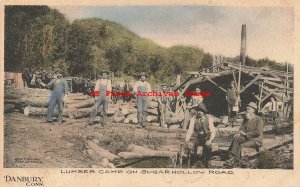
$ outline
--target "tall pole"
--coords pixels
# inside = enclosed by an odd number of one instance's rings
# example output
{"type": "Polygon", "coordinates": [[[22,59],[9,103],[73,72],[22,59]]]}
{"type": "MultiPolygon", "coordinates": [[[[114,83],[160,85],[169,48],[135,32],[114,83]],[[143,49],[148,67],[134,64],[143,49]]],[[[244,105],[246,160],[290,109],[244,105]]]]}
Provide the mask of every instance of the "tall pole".
{"type": "Polygon", "coordinates": [[[246,59],[246,25],[244,24],[242,25],[241,36],[241,43],[240,58],[240,62],[243,64],[241,65],[245,65],[246,59]]]}

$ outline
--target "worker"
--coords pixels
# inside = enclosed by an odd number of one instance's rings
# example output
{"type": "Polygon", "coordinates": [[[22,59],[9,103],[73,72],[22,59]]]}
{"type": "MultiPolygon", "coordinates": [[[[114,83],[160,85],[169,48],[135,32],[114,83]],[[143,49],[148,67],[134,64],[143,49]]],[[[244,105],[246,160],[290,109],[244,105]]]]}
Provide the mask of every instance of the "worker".
{"type": "Polygon", "coordinates": [[[100,111],[102,113],[102,117],[101,122],[102,126],[108,125],[107,124],[107,116],[108,104],[111,96],[110,94],[112,89],[111,84],[111,80],[108,79],[109,70],[104,70],[102,71],[101,72],[101,78],[96,81],[95,86],[94,93],[95,91],[95,102],[92,113],[89,120],[89,124],[92,125],[94,124],[94,121],[96,117],[100,111]]]}
{"type": "Polygon", "coordinates": [[[269,111],[269,113],[273,120],[275,123],[275,121],[279,116],[279,109],[283,107],[283,103],[282,102],[278,102],[274,97],[271,97],[269,102],[264,105],[263,110],[264,111],[269,111]]]}
{"type": "Polygon", "coordinates": [[[150,98],[151,97],[147,94],[152,91],[150,85],[146,80],[147,77],[145,73],[141,73],[139,76],[139,79],[134,86],[133,91],[135,93],[137,100],[137,112],[138,124],[138,128],[145,127],[145,124],[147,112],[147,108],[149,103],[150,98]]]}
{"type": "Polygon", "coordinates": [[[187,142],[192,141],[193,143],[193,150],[196,161],[198,157],[198,155],[202,155],[204,164],[207,165],[207,162],[210,156],[211,150],[212,149],[211,145],[216,135],[216,129],[213,122],[214,122],[213,118],[209,115],[207,110],[204,104],[202,103],[201,103],[194,108],[195,112],[193,115],[192,119],[190,121],[189,129],[188,129],[185,141],[187,142]]]}
{"type": "Polygon", "coordinates": [[[40,78],[38,81],[43,87],[47,87],[51,89],[52,91],[49,99],[48,108],[46,119],[47,122],[49,123],[53,122],[53,116],[54,110],[57,104],[58,110],[58,121],[59,123],[63,123],[63,102],[66,98],[66,96],[64,95],[68,94],[68,86],[67,82],[62,76],[62,72],[60,69],[56,70],[54,74],[55,74],[54,79],[53,79],[47,84],[43,83],[40,78]]]}
{"type": "Polygon", "coordinates": [[[167,111],[168,110],[169,110],[170,99],[168,95],[169,89],[168,84],[164,83],[161,86],[161,95],[156,97],[159,104],[158,107],[158,114],[161,127],[162,126],[164,125],[166,121],[167,111]]]}
{"type": "Polygon", "coordinates": [[[185,130],[188,126],[189,121],[194,114],[195,114],[195,110],[194,108],[201,104],[203,104],[203,96],[201,94],[201,90],[198,86],[196,89],[195,87],[195,92],[187,92],[191,97],[190,101],[187,105],[186,107],[183,127],[185,130]]]}
{"type": "Polygon", "coordinates": [[[239,104],[239,94],[234,81],[231,81],[231,82],[226,94],[226,99],[228,103],[228,116],[231,117],[236,116],[238,112],[239,104]]]}
{"type": "Polygon", "coordinates": [[[225,162],[230,163],[240,163],[241,161],[241,152],[242,148],[255,148],[257,151],[263,144],[263,119],[255,113],[258,111],[257,105],[253,102],[250,102],[247,106],[246,108],[245,119],[238,133],[234,135],[234,137],[228,150],[230,158],[225,162]]]}

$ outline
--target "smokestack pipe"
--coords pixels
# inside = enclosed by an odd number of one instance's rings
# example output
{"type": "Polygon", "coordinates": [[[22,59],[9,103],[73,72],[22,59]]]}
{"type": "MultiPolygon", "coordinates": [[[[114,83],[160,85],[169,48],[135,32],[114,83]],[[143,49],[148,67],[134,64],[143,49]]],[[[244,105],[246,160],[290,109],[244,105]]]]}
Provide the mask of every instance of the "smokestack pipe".
{"type": "Polygon", "coordinates": [[[245,65],[246,59],[246,25],[244,24],[242,25],[241,38],[241,43],[240,58],[240,62],[243,64],[241,65],[245,65]]]}

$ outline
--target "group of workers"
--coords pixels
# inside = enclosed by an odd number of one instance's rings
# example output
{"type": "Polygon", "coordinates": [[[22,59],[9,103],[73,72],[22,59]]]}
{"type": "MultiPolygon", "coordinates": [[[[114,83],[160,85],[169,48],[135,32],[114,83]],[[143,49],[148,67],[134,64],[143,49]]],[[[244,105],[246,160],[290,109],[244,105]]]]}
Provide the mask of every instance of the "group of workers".
{"type": "MultiPolygon", "coordinates": [[[[201,95],[191,96],[190,101],[186,106],[186,116],[183,124],[183,128],[189,128],[193,133],[186,137],[186,142],[193,142],[194,153],[197,153],[197,149],[200,145],[203,148],[204,158],[208,157],[210,152],[212,143],[216,135],[216,130],[213,119],[206,108],[201,95]],[[193,119],[193,123],[191,123],[191,119],[193,119]]],[[[242,148],[253,148],[257,149],[263,145],[263,121],[261,117],[257,115],[258,111],[257,103],[251,102],[247,105],[244,117],[244,121],[239,132],[234,136],[228,151],[230,156],[227,162],[239,162],[241,159],[241,152],[242,148]]],[[[57,104],[58,108],[58,121],[63,123],[63,101],[67,93],[68,95],[68,85],[66,81],[62,76],[62,72],[59,70],[54,73],[55,74],[54,78],[47,84],[40,82],[43,86],[50,88],[52,91],[49,101],[47,116],[47,122],[52,122],[54,109],[57,104]]],[[[112,89],[112,84],[108,77],[109,71],[101,71],[101,78],[96,81],[95,86],[95,91],[99,94],[95,94],[95,103],[91,114],[89,120],[90,125],[94,124],[96,116],[101,112],[102,114],[102,120],[101,122],[104,127],[107,123],[107,111],[110,98],[106,93],[112,89]]],[[[145,127],[147,113],[149,102],[154,97],[140,95],[136,93],[143,92],[148,92],[152,91],[151,86],[147,80],[146,74],[141,73],[133,88],[133,92],[136,94],[138,127],[141,128],[145,127]]],[[[237,115],[240,101],[236,86],[232,81],[227,92],[226,99],[228,103],[228,115],[237,115]]],[[[159,117],[161,125],[166,124],[166,111],[170,109],[170,98],[166,95],[163,94],[155,97],[158,103],[159,117]]],[[[168,84],[161,84],[161,92],[166,92],[170,91],[168,84]]],[[[264,107],[270,107],[275,110],[277,106],[274,106],[274,98],[264,107]]],[[[194,92],[201,92],[201,89],[197,87],[194,92]]],[[[278,115],[274,112],[273,116],[278,115]]]]}

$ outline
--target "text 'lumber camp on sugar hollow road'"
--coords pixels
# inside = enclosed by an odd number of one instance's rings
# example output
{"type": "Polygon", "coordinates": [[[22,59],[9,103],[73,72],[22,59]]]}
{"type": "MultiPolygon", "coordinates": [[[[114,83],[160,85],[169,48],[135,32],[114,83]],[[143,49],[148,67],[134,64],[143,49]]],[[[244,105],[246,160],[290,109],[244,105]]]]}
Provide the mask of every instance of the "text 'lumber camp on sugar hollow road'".
{"type": "MultiPolygon", "coordinates": [[[[156,91],[146,92],[142,92],[138,91],[136,94],[136,96],[178,96],[180,95],[179,92],[164,92],[156,91]]],[[[128,92],[122,91],[106,91],[106,96],[132,96],[132,93],[127,91],[128,92]]],[[[209,92],[192,92],[186,91],[185,93],[184,91],[184,96],[199,96],[206,97],[211,96],[211,93],[209,92]]],[[[92,96],[100,96],[100,91],[94,91],[90,92],[91,97],[92,96]]]]}

